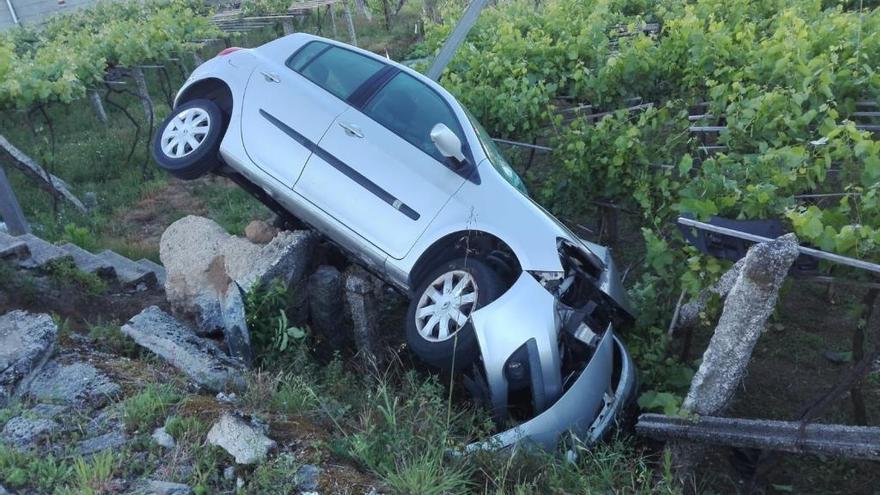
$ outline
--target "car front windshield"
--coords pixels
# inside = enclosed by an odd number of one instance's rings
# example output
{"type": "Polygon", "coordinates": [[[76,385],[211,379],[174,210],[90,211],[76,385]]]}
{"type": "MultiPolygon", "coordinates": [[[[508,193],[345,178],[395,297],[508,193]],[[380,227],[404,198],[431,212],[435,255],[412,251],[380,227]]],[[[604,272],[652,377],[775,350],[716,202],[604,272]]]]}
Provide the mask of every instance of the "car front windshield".
{"type": "Polygon", "coordinates": [[[500,151],[492,138],[470,111],[466,108],[464,108],[466,114],[472,126],[489,161],[502,177],[515,188],[528,197],[528,191],[523,181],[513,168],[509,164],[500,151]]]}

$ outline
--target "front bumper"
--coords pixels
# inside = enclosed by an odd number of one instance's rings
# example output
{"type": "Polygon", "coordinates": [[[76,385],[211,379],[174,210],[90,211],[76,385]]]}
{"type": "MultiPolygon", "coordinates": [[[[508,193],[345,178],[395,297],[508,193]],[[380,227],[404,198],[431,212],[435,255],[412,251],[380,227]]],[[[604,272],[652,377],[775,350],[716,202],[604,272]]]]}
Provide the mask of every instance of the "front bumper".
{"type": "Polygon", "coordinates": [[[592,445],[605,437],[634,398],[638,387],[638,380],[634,365],[622,342],[609,330],[599,345],[600,351],[589,363],[576,381],[556,403],[534,418],[515,427],[497,434],[484,441],[470,444],[464,450],[468,453],[483,450],[501,450],[522,442],[535,444],[546,450],[554,449],[563,435],[570,434],[588,445],[592,445]],[[609,389],[603,389],[599,384],[605,383],[612,366],[620,366],[617,382],[609,389]]]}
{"type": "Polygon", "coordinates": [[[615,336],[611,322],[604,329],[590,328],[599,325],[595,321],[569,322],[573,312],[560,307],[559,301],[530,274],[524,272],[501,297],[472,313],[472,322],[481,351],[485,383],[494,417],[500,422],[506,421],[515,382],[510,373],[511,360],[517,360],[517,368],[526,370],[523,380],[527,385],[534,416],[515,427],[495,435],[488,440],[470,445],[467,451],[504,448],[526,439],[547,449],[554,448],[564,433],[569,432],[585,442],[592,443],[604,436],[621,412],[633,398],[637,387],[636,371],[623,343],[615,336]]]}

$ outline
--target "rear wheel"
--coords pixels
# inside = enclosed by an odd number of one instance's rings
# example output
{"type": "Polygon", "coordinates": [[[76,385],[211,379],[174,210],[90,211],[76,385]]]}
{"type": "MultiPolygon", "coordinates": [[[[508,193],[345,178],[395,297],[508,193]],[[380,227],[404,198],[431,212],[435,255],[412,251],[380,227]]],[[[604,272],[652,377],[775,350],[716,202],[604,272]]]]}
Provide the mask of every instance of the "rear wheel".
{"type": "Polygon", "coordinates": [[[503,291],[502,280],[491,268],[479,260],[462,258],[445,263],[430,273],[416,292],[410,303],[406,323],[406,335],[409,346],[423,361],[438,368],[459,370],[470,366],[479,356],[479,347],[471,320],[472,313],[500,296],[503,291]]]}
{"type": "Polygon", "coordinates": [[[218,154],[224,128],[224,115],[213,101],[205,99],[197,99],[186,103],[173,110],[172,114],[158,127],[152,148],[153,158],[162,169],[183,180],[195,179],[217,168],[220,164],[218,154]]]}

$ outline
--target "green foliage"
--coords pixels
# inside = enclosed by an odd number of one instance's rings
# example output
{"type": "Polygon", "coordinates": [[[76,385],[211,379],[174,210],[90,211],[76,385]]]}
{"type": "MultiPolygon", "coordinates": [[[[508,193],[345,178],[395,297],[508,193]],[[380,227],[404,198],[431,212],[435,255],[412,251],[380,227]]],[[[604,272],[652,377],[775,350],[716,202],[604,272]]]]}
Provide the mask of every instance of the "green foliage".
{"type": "Polygon", "coordinates": [[[162,61],[194,51],[193,40],[215,37],[219,32],[205,15],[205,9],[201,3],[184,0],[149,0],[145,2],[122,3],[105,1],[68,15],[53,17],[41,31],[13,30],[12,34],[0,34],[0,109],[16,108],[25,109],[54,102],[69,103],[83,97],[87,88],[101,79],[106,68],[118,65],[129,67],[149,62],[162,61]]]}
{"type": "Polygon", "coordinates": [[[206,434],[208,430],[208,426],[196,417],[189,416],[171,415],[166,420],[164,426],[166,432],[177,441],[201,441],[201,437],[206,434]]]}
{"type": "Polygon", "coordinates": [[[287,13],[291,5],[291,0],[247,0],[241,3],[241,14],[246,17],[251,16],[277,15],[287,13]]]}
{"type": "Polygon", "coordinates": [[[64,226],[62,237],[62,240],[69,242],[89,251],[97,250],[98,246],[94,237],[88,228],[82,227],[73,223],[69,223],[64,226]]]}
{"type": "Polygon", "coordinates": [[[48,493],[55,488],[63,485],[73,478],[73,467],[51,455],[37,455],[18,451],[9,445],[0,442],[0,477],[3,481],[4,486],[14,489],[29,486],[33,487],[44,493],[48,493]]]}
{"type": "Polygon", "coordinates": [[[112,353],[127,357],[137,357],[141,355],[140,347],[129,337],[121,332],[120,325],[111,323],[109,324],[98,324],[90,326],[88,336],[98,347],[112,353]]]}
{"type": "Polygon", "coordinates": [[[295,348],[294,344],[305,341],[306,333],[304,329],[290,325],[286,313],[288,298],[287,290],[280,280],[275,280],[268,284],[261,284],[251,289],[245,296],[246,317],[256,355],[264,362],[271,362],[281,358],[295,348]]]}
{"type": "Polygon", "coordinates": [[[141,392],[126,399],[123,404],[123,422],[126,428],[131,431],[145,431],[154,426],[166,415],[170,407],[178,403],[182,398],[181,394],[169,384],[150,384],[141,392]]]}
{"type": "Polygon", "coordinates": [[[104,451],[94,455],[88,459],[80,457],[76,458],[73,463],[74,479],[74,489],[70,492],[82,495],[98,495],[106,492],[110,488],[110,484],[118,467],[118,460],[125,457],[112,451],[104,451]]]}
{"type": "Polygon", "coordinates": [[[61,259],[48,264],[46,268],[47,273],[54,279],[62,284],[69,285],[73,285],[86,290],[89,294],[96,295],[106,292],[107,288],[107,284],[101,278],[94,274],[85,272],[79,269],[71,259],[61,259]]]}

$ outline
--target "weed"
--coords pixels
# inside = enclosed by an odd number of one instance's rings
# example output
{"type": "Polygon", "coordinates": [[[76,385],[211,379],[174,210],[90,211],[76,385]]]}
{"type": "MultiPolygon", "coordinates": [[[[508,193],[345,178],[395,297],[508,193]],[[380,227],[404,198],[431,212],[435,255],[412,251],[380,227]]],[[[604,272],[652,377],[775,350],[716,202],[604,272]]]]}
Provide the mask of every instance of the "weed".
{"type": "Polygon", "coordinates": [[[0,478],[5,486],[13,488],[22,488],[28,486],[35,488],[40,492],[45,493],[68,482],[71,478],[73,471],[71,466],[64,463],[51,455],[39,456],[28,453],[19,452],[10,446],[0,443],[0,478]]]}
{"type": "Polygon", "coordinates": [[[271,399],[270,408],[275,412],[287,414],[299,414],[316,409],[317,404],[315,399],[316,395],[313,389],[301,376],[290,374],[285,377],[271,399]]]}
{"type": "Polygon", "coordinates": [[[274,459],[260,465],[254,470],[248,485],[248,492],[257,495],[283,493],[296,493],[296,482],[295,475],[298,465],[293,455],[285,452],[274,459]]]}
{"type": "Polygon", "coordinates": [[[98,324],[90,326],[88,336],[97,346],[109,352],[119,355],[132,358],[137,357],[141,354],[139,346],[129,337],[122,332],[119,325],[115,324],[98,324]]]}
{"type": "Polygon", "coordinates": [[[89,294],[96,295],[106,292],[107,288],[106,282],[96,275],[82,271],[69,259],[62,259],[56,261],[50,262],[46,268],[47,272],[52,279],[61,284],[68,285],[72,285],[86,290],[89,294]]]}
{"type": "Polygon", "coordinates": [[[185,417],[177,415],[173,415],[166,419],[164,427],[166,432],[177,441],[188,439],[194,440],[199,439],[207,433],[208,428],[202,421],[195,417],[185,417]]]}
{"type": "Polygon", "coordinates": [[[182,396],[169,384],[151,384],[141,392],[125,400],[123,404],[123,422],[128,430],[138,430],[143,431],[157,424],[160,418],[164,417],[169,408],[181,400],[182,396]]]}
{"type": "Polygon", "coordinates": [[[98,246],[95,238],[91,231],[87,228],[79,226],[73,223],[67,223],[64,227],[61,240],[74,244],[86,250],[91,251],[97,250],[98,246]]]}
{"type": "Polygon", "coordinates": [[[426,495],[449,495],[470,493],[472,483],[469,470],[463,464],[443,459],[443,452],[428,452],[423,455],[404,459],[391,471],[384,476],[384,480],[399,493],[416,493],[426,495]]]}
{"type": "Polygon", "coordinates": [[[87,495],[106,493],[110,483],[117,468],[117,458],[112,451],[106,451],[95,454],[88,461],[81,457],[76,458],[73,465],[74,477],[74,481],[78,494],[87,495]]]}

